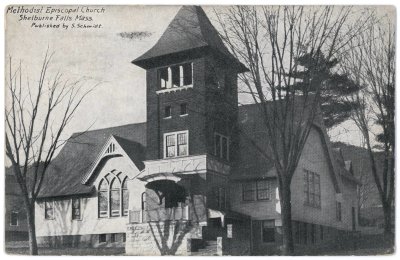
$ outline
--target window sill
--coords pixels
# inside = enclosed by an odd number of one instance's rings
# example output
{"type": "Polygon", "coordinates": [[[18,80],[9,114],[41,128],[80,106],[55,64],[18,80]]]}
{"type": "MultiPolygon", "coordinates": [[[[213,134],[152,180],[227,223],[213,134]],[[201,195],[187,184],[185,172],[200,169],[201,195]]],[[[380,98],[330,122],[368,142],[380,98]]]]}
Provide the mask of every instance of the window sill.
{"type": "Polygon", "coordinates": [[[165,120],[170,119],[173,117],[171,116],[167,117],[163,117],[163,119],[167,119],[165,120]]]}
{"type": "Polygon", "coordinates": [[[156,91],[157,94],[166,93],[178,91],[183,90],[189,89],[193,88],[193,85],[187,85],[185,86],[170,88],[161,89],[156,91]]]}
{"type": "Polygon", "coordinates": [[[187,113],[185,114],[180,115],[180,117],[185,117],[189,115],[187,113]]]}
{"type": "Polygon", "coordinates": [[[122,218],[126,218],[129,216],[127,215],[122,215],[118,216],[114,216],[100,217],[96,218],[100,220],[101,219],[111,219],[122,218]]]}
{"type": "Polygon", "coordinates": [[[162,159],[177,159],[187,157],[189,157],[189,155],[184,155],[180,156],[169,157],[165,157],[162,159]]]}

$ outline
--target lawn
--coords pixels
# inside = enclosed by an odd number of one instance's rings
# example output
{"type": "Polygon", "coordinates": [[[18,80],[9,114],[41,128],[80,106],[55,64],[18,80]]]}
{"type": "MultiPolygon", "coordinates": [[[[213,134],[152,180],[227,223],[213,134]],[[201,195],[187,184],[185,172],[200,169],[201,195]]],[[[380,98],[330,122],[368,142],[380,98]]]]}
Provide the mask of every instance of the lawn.
{"type": "MultiPolygon", "coordinates": [[[[39,248],[39,255],[55,255],[59,256],[64,255],[124,255],[126,249],[122,248],[39,248]]],[[[6,253],[16,255],[28,255],[30,250],[26,247],[13,248],[6,247],[6,253]]]]}

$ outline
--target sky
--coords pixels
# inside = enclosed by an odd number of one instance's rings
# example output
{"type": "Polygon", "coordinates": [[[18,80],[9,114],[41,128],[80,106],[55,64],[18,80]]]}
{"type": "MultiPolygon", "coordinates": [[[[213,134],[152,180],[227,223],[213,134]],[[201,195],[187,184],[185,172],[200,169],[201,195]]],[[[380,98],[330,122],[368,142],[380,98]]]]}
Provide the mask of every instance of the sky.
{"type": "MultiPolygon", "coordinates": [[[[49,72],[49,76],[59,71],[63,72],[64,79],[76,79],[82,77],[90,78],[87,84],[100,83],[98,87],[86,98],[77,111],[73,120],[65,130],[64,137],[69,137],[72,133],[83,131],[87,129],[96,129],[146,121],[146,105],[145,101],[146,93],[145,70],[134,65],[130,62],[153,46],[178,11],[181,6],[110,6],[98,7],[100,13],[90,12],[83,6],[44,6],[37,17],[51,17],[59,19],[66,15],[75,20],[76,15],[83,15],[82,20],[88,20],[90,16],[92,21],[47,21],[44,23],[63,24],[69,25],[68,29],[60,28],[36,28],[32,23],[40,24],[41,21],[21,20],[21,13],[14,13],[10,10],[6,11],[6,57],[11,56],[15,62],[21,60],[24,74],[28,75],[32,85],[38,81],[41,64],[47,48],[55,52],[49,72]],[[123,32],[149,32],[151,36],[138,39],[131,39],[118,35],[123,32]],[[90,25],[102,24],[99,29],[71,28],[72,23],[80,23],[90,25]],[[79,8],[77,13],[64,14],[65,10],[79,8]],[[53,14],[45,13],[52,10],[53,14]]],[[[357,145],[361,142],[354,124],[348,123],[330,133],[332,140],[340,140],[357,145]]],[[[213,20],[213,12],[211,7],[204,7],[205,13],[213,20]]],[[[27,13],[26,17],[34,18],[32,14],[27,13]]],[[[33,6],[24,6],[25,9],[32,9],[33,6]]],[[[38,5],[34,8],[40,9],[38,5]]]]}
{"type": "Polygon", "coordinates": [[[48,74],[53,76],[56,71],[62,71],[65,79],[76,79],[84,76],[101,83],[83,102],[65,133],[67,135],[84,130],[88,128],[95,129],[145,121],[146,110],[145,101],[146,90],[145,86],[145,71],[130,62],[151,47],[155,42],[178,10],[177,6],[163,7],[161,12],[159,7],[109,7],[104,8],[106,12],[92,15],[93,24],[102,24],[102,29],[63,29],[31,28],[31,21],[19,21],[19,14],[6,13],[6,57],[11,55],[15,61],[22,60],[23,71],[30,76],[31,81],[37,82],[39,75],[39,70],[47,48],[54,52],[53,60],[48,74]],[[149,37],[141,40],[133,40],[120,37],[117,33],[147,31],[153,34],[149,37]]]}

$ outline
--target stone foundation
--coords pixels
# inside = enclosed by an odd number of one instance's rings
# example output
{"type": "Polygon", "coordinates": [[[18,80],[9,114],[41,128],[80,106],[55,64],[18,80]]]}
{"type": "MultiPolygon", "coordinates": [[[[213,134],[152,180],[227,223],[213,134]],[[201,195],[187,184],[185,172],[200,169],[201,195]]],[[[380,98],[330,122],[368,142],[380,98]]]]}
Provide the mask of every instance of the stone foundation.
{"type": "Polygon", "coordinates": [[[99,248],[106,247],[121,248],[125,247],[125,233],[114,233],[112,234],[101,234],[106,237],[104,242],[100,241],[100,234],[76,235],[52,236],[41,236],[37,237],[37,242],[39,247],[52,248],[99,248]],[[113,236],[113,239],[110,237],[113,236]]]}
{"type": "Polygon", "coordinates": [[[166,221],[164,222],[153,222],[128,224],[125,250],[127,255],[153,256],[162,255],[190,255],[191,247],[190,238],[201,238],[201,228],[198,224],[194,224],[189,221],[166,221]]]}

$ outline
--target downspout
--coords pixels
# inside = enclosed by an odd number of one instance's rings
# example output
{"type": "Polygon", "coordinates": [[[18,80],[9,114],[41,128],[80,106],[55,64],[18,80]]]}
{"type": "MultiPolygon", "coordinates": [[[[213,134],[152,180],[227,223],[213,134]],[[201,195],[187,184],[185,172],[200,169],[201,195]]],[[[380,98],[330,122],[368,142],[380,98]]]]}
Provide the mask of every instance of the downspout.
{"type": "MultiPolygon", "coordinates": [[[[160,98],[158,94],[156,92],[157,99],[157,119],[158,129],[157,133],[158,133],[157,137],[158,147],[158,158],[161,159],[163,158],[163,155],[161,154],[163,150],[163,146],[161,143],[161,133],[160,110],[161,109],[160,104],[160,98]]],[[[159,74],[157,70],[157,78],[156,87],[156,91],[159,89],[159,84],[160,80],[159,79],[159,74]]]]}

